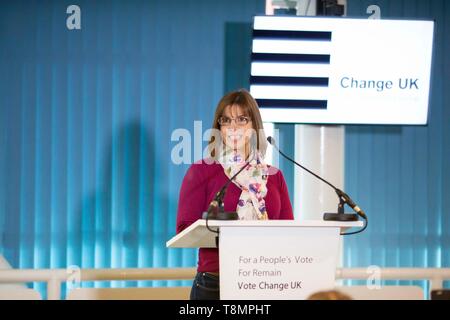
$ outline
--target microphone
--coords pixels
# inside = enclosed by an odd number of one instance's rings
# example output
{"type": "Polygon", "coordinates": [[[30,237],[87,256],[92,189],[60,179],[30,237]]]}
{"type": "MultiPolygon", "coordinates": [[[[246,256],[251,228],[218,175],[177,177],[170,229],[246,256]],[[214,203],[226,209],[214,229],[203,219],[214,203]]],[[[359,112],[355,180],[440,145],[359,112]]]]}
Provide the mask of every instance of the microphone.
{"type": "Polygon", "coordinates": [[[250,160],[237,172],[230,178],[228,178],[227,182],[223,186],[216,194],[213,200],[211,201],[207,211],[203,214],[204,218],[208,219],[219,220],[237,220],[238,218],[237,212],[224,212],[223,202],[224,196],[225,198],[226,191],[229,185],[243,170],[249,166],[250,160]]]}
{"type": "Polygon", "coordinates": [[[357,221],[359,216],[364,219],[365,223],[364,227],[356,232],[344,233],[341,235],[347,235],[359,233],[366,229],[368,222],[367,216],[361,208],[355,204],[353,200],[343,191],[336,187],[332,184],[310,170],[295,161],[282,152],[277,146],[274,139],[270,135],[267,140],[282,156],[288,160],[301,168],[328,185],[335,191],[339,198],[338,211],[337,213],[325,213],[323,217],[324,221],[357,221]],[[344,213],[344,206],[345,204],[349,205],[357,214],[348,214],[344,213]]]}
{"type": "Polygon", "coordinates": [[[251,160],[250,160],[230,178],[228,178],[227,182],[223,186],[216,194],[213,200],[211,201],[207,211],[203,213],[202,218],[206,220],[206,227],[209,231],[218,234],[215,238],[215,242],[217,249],[219,246],[219,231],[210,228],[208,222],[210,220],[238,220],[238,216],[237,212],[225,212],[224,209],[223,201],[227,189],[230,184],[243,170],[249,166],[251,160]]]}

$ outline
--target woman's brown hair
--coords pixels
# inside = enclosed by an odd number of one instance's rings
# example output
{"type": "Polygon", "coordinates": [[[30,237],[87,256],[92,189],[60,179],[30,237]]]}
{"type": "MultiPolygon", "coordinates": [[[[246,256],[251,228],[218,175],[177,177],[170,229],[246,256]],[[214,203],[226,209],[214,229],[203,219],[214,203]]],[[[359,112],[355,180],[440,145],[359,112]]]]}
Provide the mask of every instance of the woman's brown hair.
{"type": "MultiPolygon", "coordinates": [[[[256,101],[246,89],[242,89],[225,94],[219,102],[216,109],[212,126],[212,129],[215,129],[220,130],[219,118],[224,114],[225,109],[229,106],[236,105],[240,107],[246,116],[250,117],[253,129],[255,130],[256,136],[256,149],[263,155],[265,155],[267,144],[266,137],[264,132],[262,119],[260,114],[258,105],[256,101]]],[[[213,130],[208,145],[209,155],[216,160],[216,152],[214,130],[213,130]]]]}

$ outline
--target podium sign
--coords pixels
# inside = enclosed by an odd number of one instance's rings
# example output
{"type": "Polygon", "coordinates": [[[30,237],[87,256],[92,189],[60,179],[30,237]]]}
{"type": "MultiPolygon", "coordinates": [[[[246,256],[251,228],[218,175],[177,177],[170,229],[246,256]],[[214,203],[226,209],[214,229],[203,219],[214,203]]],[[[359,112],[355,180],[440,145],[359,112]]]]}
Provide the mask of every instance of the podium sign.
{"type": "Polygon", "coordinates": [[[262,299],[266,300],[281,299],[305,299],[311,294],[318,291],[333,289],[335,285],[335,274],[339,244],[339,228],[297,227],[284,227],[269,226],[265,227],[222,227],[220,231],[220,299],[250,299],[255,300],[262,299]]]}

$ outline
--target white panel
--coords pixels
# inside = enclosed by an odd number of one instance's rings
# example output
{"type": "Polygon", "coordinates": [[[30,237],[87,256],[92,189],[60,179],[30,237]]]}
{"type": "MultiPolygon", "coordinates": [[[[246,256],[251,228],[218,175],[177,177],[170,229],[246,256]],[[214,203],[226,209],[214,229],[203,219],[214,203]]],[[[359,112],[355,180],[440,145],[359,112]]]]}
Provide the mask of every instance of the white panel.
{"type": "Polygon", "coordinates": [[[331,42],[325,41],[321,41],[281,40],[277,40],[255,39],[252,45],[252,51],[255,53],[269,53],[292,54],[329,54],[331,50],[331,42]]]}
{"type": "Polygon", "coordinates": [[[312,76],[320,76],[329,78],[328,87],[314,87],[299,86],[294,88],[280,85],[269,87],[251,88],[251,93],[258,95],[258,98],[271,99],[327,100],[327,110],[298,109],[278,110],[269,109],[264,114],[264,120],[270,122],[353,124],[402,124],[421,125],[427,123],[429,99],[431,63],[434,25],[434,21],[348,19],[344,18],[317,18],[308,17],[271,16],[267,17],[255,17],[255,29],[285,30],[326,31],[332,32],[331,42],[323,41],[302,41],[279,39],[255,39],[255,50],[271,54],[286,53],[330,54],[330,61],[328,65],[309,63],[304,69],[300,60],[297,66],[293,61],[286,65],[278,62],[270,63],[255,62],[252,66],[252,75],[283,76],[289,77],[312,76]]]}
{"type": "MultiPolygon", "coordinates": [[[[337,187],[342,189],[344,186],[344,149],[345,131],[343,126],[327,126],[305,125],[299,125],[295,127],[296,135],[295,155],[296,161],[325,179],[337,187]]],[[[294,203],[294,207],[296,211],[296,219],[305,220],[322,220],[324,212],[337,212],[338,198],[336,194],[332,188],[300,168],[296,168],[295,182],[296,197],[294,203]]]]}
{"type": "Polygon", "coordinates": [[[320,100],[327,99],[328,93],[328,88],[324,87],[288,86],[280,86],[258,85],[250,85],[250,92],[255,99],[297,99],[316,100],[320,100]]]}
{"type": "Polygon", "coordinates": [[[220,241],[220,299],[247,300],[271,300],[306,299],[310,294],[323,290],[328,290],[334,287],[336,264],[338,249],[339,230],[330,228],[302,228],[301,231],[297,228],[269,227],[251,228],[241,227],[222,227],[220,241]]]}
{"type": "Polygon", "coordinates": [[[251,65],[251,76],[277,76],[300,77],[329,77],[330,67],[328,64],[317,64],[295,63],[280,63],[258,62],[253,62],[251,65]]]}

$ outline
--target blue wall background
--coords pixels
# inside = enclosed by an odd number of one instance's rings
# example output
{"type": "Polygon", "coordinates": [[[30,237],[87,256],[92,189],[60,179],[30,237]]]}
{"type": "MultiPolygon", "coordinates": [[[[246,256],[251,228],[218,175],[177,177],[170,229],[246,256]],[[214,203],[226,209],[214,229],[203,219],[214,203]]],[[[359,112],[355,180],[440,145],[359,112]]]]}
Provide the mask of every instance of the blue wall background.
{"type": "Polygon", "coordinates": [[[15,268],[64,268],[73,264],[84,268],[155,267],[196,266],[196,250],[167,250],[164,243],[174,235],[179,188],[188,165],[174,165],[170,160],[171,150],[175,143],[171,141],[172,130],[183,127],[193,132],[194,120],[203,121],[203,131],[210,128],[215,107],[228,87],[248,84],[248,74],[241,80],[242,69],[229,55],[247,50],[249,59],[250,38],[241,36],[234,42],[232,35],[249,28],[253,15],[264,13],[265,1],[143,1],[76,1],[81,8],[82,29],[71,31],[66,28],[66,8],[74,1],[3,1],[0,12],[0,224],[1,250],[15,268]]]}
{"type": "MultiPolygon", "coordinates": [[[[167,250],[164,243],[174,234],[179,187],[188,165],[176,166],[170,160],[172,130],[183,127],[193,132],[194,120],[203,121],[203,131],[210,127],[215,106],[224,92],[248,85],[251,21],[253,15],[264,13],[265,0],[127,1],[76,1],[82,12],[82,30],[67,31],[66,24],[68,1],[2,1],[0,13],[0,250],[15,268],[64,268],[73,264],[85,268],[152,267],[190,267],[196,264],[196,250],[167,250]]],[[[450,193],[450,132],[449,41],[450,5],[445,0],[371,1],[348,0],[348,16],[366,16],[365,11],[370,4],[380,4],[383,17],[431,18],[436,20],[436,49],[430,117],[428,127],[346,126],[346,189],[370,215],[370,227],[362,236],[346,238],[345,265],[352,268],[373,265],[396,267],[449,267],[450,223],[449,201],[450,193]]],[[[293,125],[280,125],[280,146],[293,155],[293,125]]],[[[283,163],[282,167],[293,197],[293,167],[283,163]]],[[[114,281],[113,286],[125,285],[114,281]]],[[[154,285],[168,285],[165,281],[154,285]]]]}
{"type": "MultiPolygon", "coordinates": [[[[346,126],[345,179],[346,189],[366,211],[370,218],[370,226],[366,232],[360,236],[347,238],[345,244],[345,266],[360,266],[377,265],[381,267],[450,267],[450,58],[450,2],[443,0],[403,0],[377,1],[349,0],[348,15],[356,17],[367,16],[366,9],[371,3],[380,6],[382,18],[409,18],[432,19],[436,22],[431,101],[428,126],[346,126]]],[[[420,285],[425,285],[420,281],[414,283],[420,285]]]]}

